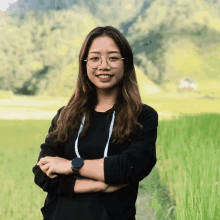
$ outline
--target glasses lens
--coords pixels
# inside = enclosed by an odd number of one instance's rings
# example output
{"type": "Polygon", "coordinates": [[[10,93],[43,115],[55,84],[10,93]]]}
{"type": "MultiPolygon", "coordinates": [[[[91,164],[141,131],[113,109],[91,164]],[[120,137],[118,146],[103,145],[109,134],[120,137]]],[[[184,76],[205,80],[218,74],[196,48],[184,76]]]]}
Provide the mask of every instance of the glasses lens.
{"type": "Polygon", "coordinates": [[[96,55],[92,56],[89,56],[88,59],[88,65],[92,68],[98,68],[99,65],[100,67],[101,63],[101,58],[98,56],[94,56],[96,55]]]}
{"type": "MultiPolygon", "coordinates": [[[[108,57],[107,60],[108,65],[112,68],[116,68],[119,67],[119,66],[122,62],[122,60],[121,56],[117,55],[112,55],[108,57]]],[[[88,65],[92,68],[98,68],[101,64],[102,62],[101,57],[96,55],[97,56],[89,56],[88,59],[88,65]]]]}
{"type": "Polygon", "coordinates": [[[107,60],[108,60],[108,63],[110,67],[115,68],[119,67],[119,66],[122,62],[121,56],[119,55],[113,55],[109,56],[107,60]]]}

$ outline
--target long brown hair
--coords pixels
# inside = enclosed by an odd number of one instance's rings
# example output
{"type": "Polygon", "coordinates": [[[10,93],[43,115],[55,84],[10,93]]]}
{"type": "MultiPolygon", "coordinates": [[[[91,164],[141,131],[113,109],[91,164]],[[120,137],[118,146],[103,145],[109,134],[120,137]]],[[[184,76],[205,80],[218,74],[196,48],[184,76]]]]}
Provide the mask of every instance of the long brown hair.
{"type": "Polygon", "coordinates": [[[82,132],[80,133],[80,137],[84,137],[86,131],[89,127],[91,114],[97,103],[97,96],[94,84],[92,84],[87,75],[86,62],[83,61],[87,58],[89,49],[94,39],[101,36],[108,36],[112,38],[119,47],[122,57],[124,57],[124,74],[119,86],[119,93],[113,108],[116,112],[115,117],[115,121],[112,134],[113,139],[112,143],[121,144],[126,140],[130,140],[131,134],[135,133],[139,126],[142,130],[143,126],[138,121],[138,117],[142,110],[142,103],[137,82],[136,75],[134,67],[132,50],[128,42],[118,30],[110,26],[98,27],[92,30],[87,36],[81,48],[79,56],[79,71],[75,90],[68,103],[62,110],[57,121],[57,127],[47,135],[50,137],[54,136],[57,138],[53,141],[62,143],[66,141],[71,133],[78,131],[84,114],[86,114],[85,121],[82,132]]]}

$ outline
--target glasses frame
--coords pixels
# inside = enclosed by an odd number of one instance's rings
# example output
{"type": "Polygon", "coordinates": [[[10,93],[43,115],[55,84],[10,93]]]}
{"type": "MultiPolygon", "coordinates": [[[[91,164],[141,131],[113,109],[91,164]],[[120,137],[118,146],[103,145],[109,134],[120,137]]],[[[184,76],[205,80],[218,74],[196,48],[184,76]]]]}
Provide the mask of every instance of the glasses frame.
{"type": "MultiPolygon", "coordinates": [[[[95,68],[88,66],[93,69],[98,69],[100,65],[101,67],[102,63],[102,59],[100,55],[101,60],[101,64],[96,68],[95,68]]],[[[106,58],[106,61],[109,67],[113,68],[113,69],[117,69],[120,65],[119,66],[115,68],[111,67],[108,62],[106,58]]],[[[88,56],[86,60],[83,61],[88,62],[88,56]]],[[[121,58],[119,59],[124,60],[126,58],[121,58]]]]}

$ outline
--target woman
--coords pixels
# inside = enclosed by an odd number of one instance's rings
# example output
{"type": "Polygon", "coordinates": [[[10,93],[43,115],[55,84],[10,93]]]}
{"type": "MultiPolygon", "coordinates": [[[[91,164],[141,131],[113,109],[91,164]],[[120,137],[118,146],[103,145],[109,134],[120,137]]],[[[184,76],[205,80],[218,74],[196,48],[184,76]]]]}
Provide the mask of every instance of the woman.
{"type": "Polygon", "coordinates": [[[88,34],[81,48],[79,58],[79,72],[76,89],[67,105],[60,108],[52,121],[48,136],[42,145],[37,165],[33,167],[34,178],[36,184],[48,193],[44,205],[41,210],[45,220],[94,220],[135,220],[136,209],[135,204],[137,197],[139,182],[149,175],[157,160],[155,144],[157,137],[158,115],[154,109],[147,105],[142,103],[137,83],[131,47],[127,41],[117,29],[109,26],[105,27],[97,27],[88,34]]]}

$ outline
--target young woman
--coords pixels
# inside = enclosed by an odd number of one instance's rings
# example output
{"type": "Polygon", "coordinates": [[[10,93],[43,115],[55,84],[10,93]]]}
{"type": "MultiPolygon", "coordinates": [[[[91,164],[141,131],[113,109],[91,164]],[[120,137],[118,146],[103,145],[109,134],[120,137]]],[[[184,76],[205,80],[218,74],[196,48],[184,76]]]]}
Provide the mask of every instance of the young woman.
{"type": "Polygon", "coordinates": [[[48,194],[41,210],[45,220],[135,220],[136,209],[135,205],[137,197],[139,182],[149,175],[157,160],[155,143],[157,138],[158,114],[152,107],[142,103],[137,83],[132,51],[128,42],[116,28],[108,27],[97,27],[88,34],[82,46],[79,56],[79,72],[76,88],[67,105],[59,109],[52,121],[45,143],[41,145],[41,149],[37,165],[33,166],[34,182],[48,194]]]}

